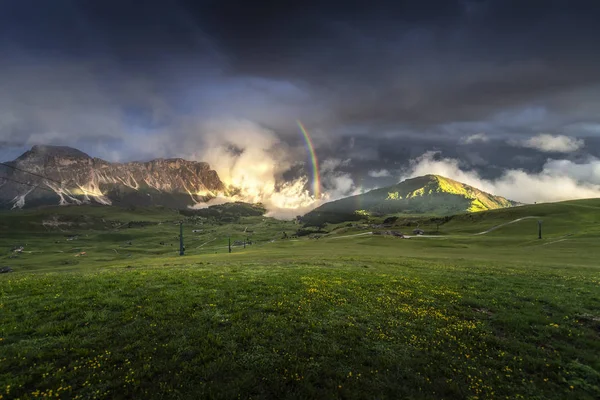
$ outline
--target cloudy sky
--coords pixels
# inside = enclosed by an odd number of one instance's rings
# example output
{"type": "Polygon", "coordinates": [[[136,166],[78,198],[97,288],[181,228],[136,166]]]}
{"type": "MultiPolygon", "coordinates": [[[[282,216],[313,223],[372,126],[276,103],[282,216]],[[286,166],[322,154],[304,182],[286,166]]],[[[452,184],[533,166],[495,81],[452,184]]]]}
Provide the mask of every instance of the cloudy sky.
{"type": "Polygon", "coordinates": [[[313,137],[323,176],[323,191],[334,197],[392,183],[409,176],[436,172],[523,202],[548,201],[600,195],[600,2],[579,0],[480,0],[360,1],[345,3],[322,1],[149,0],[144,2],[103,0],[4,0],[0,5],[0,160],[11,160],[35,143],[69,145],[110,161],[142,160],[159,157],[181,157],[209,161],[228,181],[273,182],[276,191],[286,185],[311,191],[309,159],[295,120],[301,120],[313,137]]]}

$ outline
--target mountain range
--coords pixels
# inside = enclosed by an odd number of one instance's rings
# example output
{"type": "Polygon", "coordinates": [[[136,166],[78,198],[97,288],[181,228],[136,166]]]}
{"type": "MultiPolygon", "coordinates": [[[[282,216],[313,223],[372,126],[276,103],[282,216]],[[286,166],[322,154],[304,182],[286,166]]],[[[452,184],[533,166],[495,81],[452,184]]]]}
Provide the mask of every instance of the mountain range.
{"type": "MultiPolygon", "coordinates": [[[[223,183],[217,173],[205,162],[188,161],[180,158],[166,159],[157,159],[145,162],[112,163],[89,155],[76,149],[63,146],[34,146],[12,162],[0,164],[0,208],[27,208],[46,205],[75,205],[87,203],[106,205],[131,206],[162,206],[179,209],[201,204],[218,195],[227,196],[236,190],[223,183]]],[[[305,215],[303,219],[333,222],[367,214],[420,214],[447,215],[470,211],[480,211],[513,206],[518,203],[485,192],[465,184],[437,175],[427,175],[403,181],[392,186],[372,190],[366,193],[326,203],[305,215]]]]}
{"type": "Polygon", "coordinates": [[[215,171],[205,162],[188,161],[180,158],[168,159],[157,159],[145,162],[112,163],[98,158],[94,158],[76,149],[62,146],[33,146],[32,148],[13,161],[0,165],[0,208],[19,208],[46,205],[73,205],[87,203],[96,203],[104,205],[139,205],[143,206],[160,205],[175,208],[183,208],[204,202],[219,193],[226,193],[227,189],[215,171]]]}

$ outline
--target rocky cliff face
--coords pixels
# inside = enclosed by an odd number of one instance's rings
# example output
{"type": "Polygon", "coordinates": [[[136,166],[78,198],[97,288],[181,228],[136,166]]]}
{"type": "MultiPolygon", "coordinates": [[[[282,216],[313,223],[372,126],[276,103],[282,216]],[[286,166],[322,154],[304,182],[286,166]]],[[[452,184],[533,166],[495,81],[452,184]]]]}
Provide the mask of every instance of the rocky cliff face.
{"type": "Polygon", "coordinates": [[[206,163],[176,159],[158,159],[145,162],[113,163],[93,157],[73,148],[57,146],[36,146],[5,166],[0,165],[0,208],[14,208],[33,207],[43,205],[61,205],[91,203],[107,205],[163,205],[169,207],[182,208],[206,201],[217,194],[226,192],[226,186],[219,178],[217,173],[206,163]]]}

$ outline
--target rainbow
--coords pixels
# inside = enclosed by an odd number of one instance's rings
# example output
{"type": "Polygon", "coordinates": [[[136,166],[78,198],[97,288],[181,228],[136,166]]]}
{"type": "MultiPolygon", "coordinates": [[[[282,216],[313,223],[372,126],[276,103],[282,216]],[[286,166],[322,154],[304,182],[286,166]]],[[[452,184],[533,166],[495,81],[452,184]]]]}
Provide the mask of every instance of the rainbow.
{"type": "Polygon", "coordinates": [[[301,122],[297,119],[297,123],[302,133],[306,143],[307,147],[311,160],[312,165],[313,185],[313,191],[315,198],[319,199],[321,195],[321,185],[319,172],[318,165],[318,159],[316,155],[312,141],[306,129],[301,122]]]}

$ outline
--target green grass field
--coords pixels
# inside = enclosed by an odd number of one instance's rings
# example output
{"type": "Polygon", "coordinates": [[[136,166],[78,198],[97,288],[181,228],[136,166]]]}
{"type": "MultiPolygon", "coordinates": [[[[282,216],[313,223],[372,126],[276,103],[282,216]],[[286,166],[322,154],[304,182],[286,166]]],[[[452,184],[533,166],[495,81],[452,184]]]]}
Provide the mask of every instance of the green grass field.
{"type": "Polygon", "coordinates": [[[15,272],[0,275],[0,398],[290,398],[341,398],[598,399],[600,392],[600,200],[553,203],[456,216],[438,227],[428,218],[400,217],[393,229],[410,232],[416,225],[435,236],[406,239],[363,234],[375,229],[369,224],[341,224],[326,227],[319,240],[303,237],[282,239],[282,231],[291,236],[300,226],[260,217],[244,217],[230,224],[191,218],[185,224],[186,256],[178,256],[179,213],[163,209],[124,210],[100,207],[75,207],[0,214],[0,266],[11,266],[15,272]],[[254,244],[228,252],[227,238],[237,241],[249,238],[254,244]],[[474,234],[523,217],[531,217],[480,235],[474,234]],[[544,239],[537,239],[537,217],[543,220],[544,239]],[[22,254],[11,249],[23,245],[22,254]]]}

